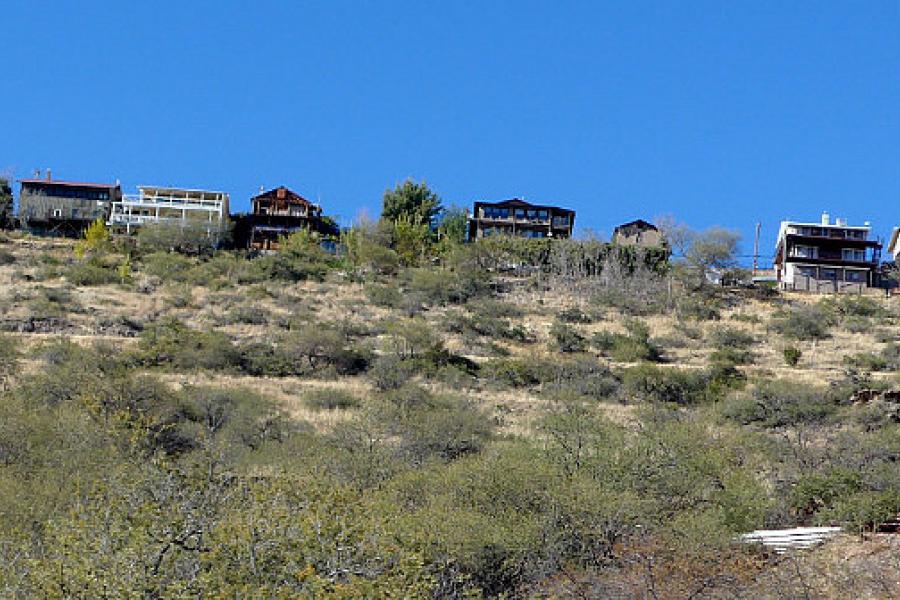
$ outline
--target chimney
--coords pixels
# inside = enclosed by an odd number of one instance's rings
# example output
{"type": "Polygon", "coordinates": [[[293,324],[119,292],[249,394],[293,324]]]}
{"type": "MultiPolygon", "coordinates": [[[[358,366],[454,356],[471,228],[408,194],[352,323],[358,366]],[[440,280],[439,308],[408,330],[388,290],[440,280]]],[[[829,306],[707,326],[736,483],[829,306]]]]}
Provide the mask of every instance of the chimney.
{"type": "Polygon", "coordinates": [[[837,218],[836,221],[836,225],[840,227],[846,227],[847,225],[847,220],[842,218],[837,218]]]}
{"type": "Polygon", "coordinates": [[[49,167],[46,171],[46,179],[49,183],[52,179],[52,175],[51,170],[49,167]]]}
{"type": "Polygon", "coordinates": [[[828,212],[827,211],[822,213],[821,222],[822,226],[828,226],[830,222],[830,217],[828,212]]]}

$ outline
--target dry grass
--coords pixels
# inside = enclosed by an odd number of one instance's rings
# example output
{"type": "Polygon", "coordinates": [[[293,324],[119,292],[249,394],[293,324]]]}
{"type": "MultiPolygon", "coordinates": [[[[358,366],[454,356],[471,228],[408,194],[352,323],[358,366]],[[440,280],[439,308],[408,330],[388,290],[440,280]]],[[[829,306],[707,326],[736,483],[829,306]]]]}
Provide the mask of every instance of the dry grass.
{"type": "MultiPolygon", "coordinates": [[[[363,285],[335,280],[289,284],[273,283],[229,287],[219,292],[200,287],[190,288],[190,306],[177,308],[167,299],[172,290],[165,286],[150,293],[141,293],[133,286],[111,285],[77,288],[61,280],[34,281],[39,256],[48,255],[62,262],[72,259],[72,240],[45,240],[24,236],[2,244],[17,260],[11,265],[0,266],[2,317],[6,319],[28,318],[28,299],[41,293],[39,289],[66,289],[81,310],[64,315],[70,326],[62,336],[82,345],[100,339],[112,343],[133,344],[133,340],[112,335],[97,335],[97,320],[127,317],[145,321],[174,316],[197,328],[209,328],[223,321],[223,316],[246,299],[270,316],[266,324],[229,323],[217,328],[242,341],[270,338],[283,332],[279,325],[292,318],[312,322],[346,322],[368,327],[403,317],[397,312],[368,303],[363,285]]],[[[677,347],[662,347],[667,367],[702,368],[708,365],[712,350],[707,338],[713,330],[723,327],[750,332],[759,342],[753,346],[754,364],[742,367],[750,377],[778,377],[817,385],[844,378],[846,355],[880,351],[885,345],[876,341],[874,332],[855,333],[833,327],[831,338],[814,342],[789,342],[768,328],[776,305],[749,299],[732,308],[722,309],[721,320],[686,324],[702,334],[698,340],[687,339],[680,330],[681,324],[674,315],[657,315],[641,318],[655,339],[682,339],[677,347]],[[787,344],[799,347],[804,354],[797,368],[785,365],[782,352],[787,344]]],[[[355,411],[310,411],[301,402],[302,391],[311,387],[331,386],[365,396],[369,394],[368,383],[356,377],[328,383],[316,380],[238,377],[216,374],[193,376],[207,384],[243,385],[277,399],[289,414],[325,430],[355,411]]],[[[533,291],[516,284],[503,300],[522,309],[526,315],[519,321],[537,341],[529,345],[495,339],[496,344],[516,356],[552,359],[549,330],[562,309],[577,307],[590,314],[592,306],[561,291],[533,291]]],[[[532,435],[535,421],[547,410],[544,399],[523,391],[483,391],[467,393],[501,422],[505,434],[532,435]]],[[[603,318],[593,323],[571,325],[589,338],[598,331],[624,332],[625,315],[605,308],[603,318]]],[[[444,335],[448,348],[475,360],[485,360],[460,336],[444,335]]],[[[58,334],[25,333],[14,336],[25,347],[56,338],[58,334]]],[[[633,418],[630,408],[610,405],[603,408],[616,422],[629,423],[633,418]]],[[[799,304],[818,302],[818,296],[795,293],[782,295],[781,301],[799,304]]],[[[447,309],[431,309],[422,314],[439,332],[447,309]]],[[[900,314],[900,298],[876,299],[892,314],[900,314]]],[[[891,322],[878,328],[900,335],[900,325],[891,322]]],[[[873,379],[890,379],[893,373],[873,373],[873,379]]],[[[597,358],[615,368],[629,366],[597,358]]],[[[165,376],[177,382],[182,376],[165,376]]],[[[377,348],[379,339],[371,339],[377,348]]]]}

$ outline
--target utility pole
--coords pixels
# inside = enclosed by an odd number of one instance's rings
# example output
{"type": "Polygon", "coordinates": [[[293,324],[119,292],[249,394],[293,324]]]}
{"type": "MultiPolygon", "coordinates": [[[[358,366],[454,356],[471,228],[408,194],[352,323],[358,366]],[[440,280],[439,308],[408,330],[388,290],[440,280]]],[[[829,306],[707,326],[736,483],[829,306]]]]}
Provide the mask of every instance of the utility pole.
{"type": "Polygon", "coordinates": [[[752,272],[753,270],[753,276],[757,275],[758,268],[759,252],[759,243],[761,227],[761,223],[757,222],[755,230],[755,235],[754,250],[752,272]]]}

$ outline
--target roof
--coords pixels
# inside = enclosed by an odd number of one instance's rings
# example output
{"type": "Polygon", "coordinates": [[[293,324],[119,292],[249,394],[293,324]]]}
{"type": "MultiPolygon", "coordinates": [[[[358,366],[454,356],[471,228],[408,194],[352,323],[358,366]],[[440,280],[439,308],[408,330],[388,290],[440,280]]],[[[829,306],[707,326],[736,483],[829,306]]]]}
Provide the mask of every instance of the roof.
{"type": "Polygon", "coordinates": [[[302,203],[311,206],[315,206],[315,204],[299,194],[284,186],[280,186],[270,190],[262,192],[253,197],[253,199],[262,198],[269,198],[281,201],[295,203],[302,203]],[[284,198],[278,198],[278,192],[284,189],[284,198]]]}
{"type": "Polygon", "coordinates": [[[634,227],[638,227],[644,229],[650,230],[659,231],[656,226],[642,219],[638,219],[620,225],[615,228],[614,233],[619,231],[620,229],[624,229],[634,227]]]}
{"type": "Polygon", "coordinates": [[[548,204],[536,205],[528,202],[520,198],[514,198],[498,202],[477,201],[475,204],[479,204],[500,207],[530,208],[541,209],[553,209],[564,212],[570,212],[574,213],[575,211],[571,209],[562,208],[555,205],[546,205],[548,204]]]}
{"type": "Polygon", "coordinates": [[[18,180],[19,183],[28,184],[39,184],[54,185],[74,187],[83,187],[109,189],[120,187],[120,184],[109,184],[67,181],[57,180],[49,180],[42,178],[37,179],[22,179],[18,180]]]}

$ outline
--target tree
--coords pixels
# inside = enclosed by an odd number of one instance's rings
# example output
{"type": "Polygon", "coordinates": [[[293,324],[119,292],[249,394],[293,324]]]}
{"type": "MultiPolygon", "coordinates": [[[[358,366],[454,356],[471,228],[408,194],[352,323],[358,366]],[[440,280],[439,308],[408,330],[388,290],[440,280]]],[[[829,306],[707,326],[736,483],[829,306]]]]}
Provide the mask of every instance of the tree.
{"type": "Polygon", "coordinates": [[[383,198],[382,218],[391,222],[395,222],[404,217],[408,218],[412,223],[426,224],[430,227],[434,227],[437,217],[444,211],[439,196],[427,186],[426,182],[417,183],[411,179],[407,179],[393,189],[385,191],[383,198]]]}
{"type": "Polygon", "coordinates": [[[676,252],[682,256],[687,265],[698,277],[700,287],[704,286],[707,281],[707,275],[714,269],[730,269],[736,266],[735,256],[737,252],[740,236],[737,232],[716,226],[709,228],[702,232],[698,232],[669,218],[661,221],[661,228],[666,241],[676,252]]]}
{"type": "Polygon", "coordinates": [[[110,232],[103,220],[98,218],[89,225],[84,233],[83,239],[76,244],[75,249],[76,255],[81,258],[88,254],[101,254],[109,248],[110,244],[110,232]]]}
{"type": "Polygon", "coordinates": [[[468,213],[466,209],[458,206],[452,206],[440,215],[438,226],[438,233],[441,240],[451,244],[461,244],[465,242],[467,237],[468,213]]]}
{"type": "Polygon", "coordinates": [[[404,266],[416,266],[424,256],[427,247],[430,232],[428,225],[420,220],[413,220],[409,215],[403,214],[394,222],[393,235],[394,249],[404,266]]]}
{"type": "Polygon", "coordinates": [[[12,190],[7,177],[0,177],[0,228],[4,228],[10,226],[13,210],[13,199],[12,190]]]}

